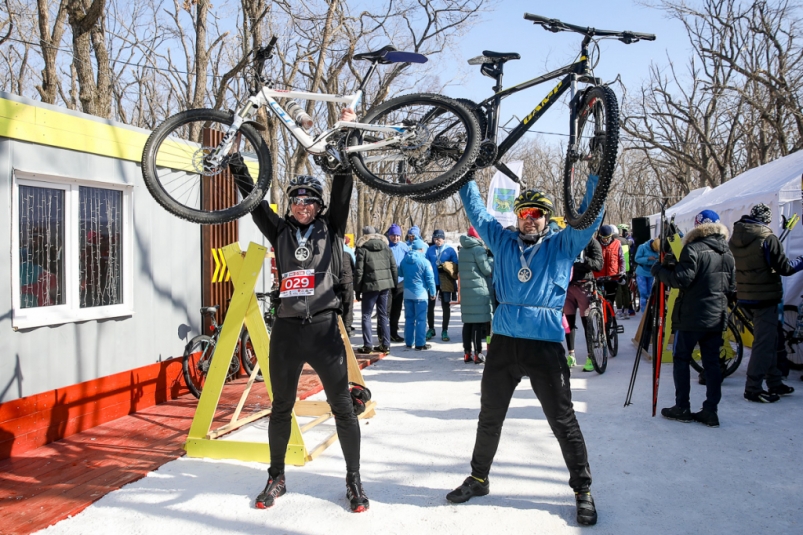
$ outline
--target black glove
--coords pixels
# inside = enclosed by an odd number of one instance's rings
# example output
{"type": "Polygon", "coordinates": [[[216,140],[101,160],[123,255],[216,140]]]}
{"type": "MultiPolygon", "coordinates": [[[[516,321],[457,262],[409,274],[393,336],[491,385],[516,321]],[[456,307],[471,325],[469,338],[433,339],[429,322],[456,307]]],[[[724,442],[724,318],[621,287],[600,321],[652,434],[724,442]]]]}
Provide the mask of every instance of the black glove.
{"type": "Polygon", "coordinates": [[[354,296],[355,296],[356,301],[360,302],[362,297],[360,292],[355,292],[354,296]]]}
{"type": "Polygon", "coordinates": [[[626,285],[627,283],[627,278],[625,273],[619,273],[620,277],[617,281],[618,284],[622,286],[626,285]]]}
{"type": "Polygon", "coordinates": [[[662,267],[660,263],[654,263],[650,270],[652,276],[655,277],[662,267]]]}
{"type": "Polygon", "coordinates": [[[672,269],[676,266],[677,262],[677,260],[673,254],[669,253],[664,256],[664,258],[661,264],[665,267],[672,269]]]}

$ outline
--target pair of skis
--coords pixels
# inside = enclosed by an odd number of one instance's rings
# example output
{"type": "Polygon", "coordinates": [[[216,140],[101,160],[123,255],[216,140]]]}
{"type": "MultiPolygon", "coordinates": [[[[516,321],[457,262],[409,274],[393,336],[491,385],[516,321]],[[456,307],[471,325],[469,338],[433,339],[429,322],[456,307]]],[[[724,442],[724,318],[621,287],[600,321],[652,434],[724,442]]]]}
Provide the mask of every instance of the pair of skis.
{"type": "MultiPolygon", "coordinates": [[[[659,387],[663,346],[666,306],[665,300],[666,296],[665,285],[657,279],[653,285],[645,313],[644,326],[638,343],[638,347],[626,399],[625,406],[631,405],[632,396],[638,369],[642,353],[648,344],[648,337],[652,334],[653,358],[653,377],[652,416],[656,416],[657,400],[659,387]],[[645,327],[651,325],[650,330],[645,327]]],[[[665,217],[666,199],[661,203],[660,226],[660,233],[659,262],[663,263],[666,254],[667,240],[669,233],[669,227],[673,227],[673,220],[668,226],[665,217]]]]}

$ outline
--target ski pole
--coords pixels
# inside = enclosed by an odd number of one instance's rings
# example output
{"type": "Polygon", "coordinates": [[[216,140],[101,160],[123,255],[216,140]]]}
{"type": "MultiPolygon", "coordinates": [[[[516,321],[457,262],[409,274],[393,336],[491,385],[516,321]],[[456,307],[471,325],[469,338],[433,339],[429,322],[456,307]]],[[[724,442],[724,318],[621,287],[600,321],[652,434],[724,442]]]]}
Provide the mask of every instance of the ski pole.
{"type": "Polygon", "coordinates": [[[650,330],[649,326],[652,322],[652,314],[654,314],[656,290],[655,284],[653,285],[645,310],[645,317],[643,321],[643,328],[639,339],[636,357],[624,406],[626,407],[632,404],[632,396],[642,353],[646,350],[645,347],[649,345],[649,340],[650,330]]]}

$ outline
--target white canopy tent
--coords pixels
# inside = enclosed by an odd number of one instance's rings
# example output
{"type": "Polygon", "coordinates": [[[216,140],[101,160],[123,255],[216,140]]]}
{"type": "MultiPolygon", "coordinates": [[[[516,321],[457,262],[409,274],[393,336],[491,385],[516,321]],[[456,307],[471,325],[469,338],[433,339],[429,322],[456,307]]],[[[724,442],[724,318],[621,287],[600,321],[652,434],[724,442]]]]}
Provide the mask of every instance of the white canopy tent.
{"type": "MultiPolygon", "coordinates": [[[[719,215],[722,223],[729,229],[756,204],[763,203],[771,207],[773,218],[771,226],[776,235],[780,235],[781,215],[788,217],[795,213],[801,214],[801,193],[803,173],[803,150],[748,171],[713,189],[701,188],[693,191],[678,203],[666,209],[667,217],[675,216],[675,222],[679,229],[685,233],[693,228],[695,216],[704,209],[713,210],[719,215]]],[[[796,305],[800,303],[803,290],[803,272],[784,279],[784,300],[786,304],[796,305]]],[[[793,230],[784,243],[787,256],[793,258],[803,254],[803,225],[799,224],[793,230]]],[[[653,236],[657,236],[660,214],[655,214],[649,217],[653,236]]]]}

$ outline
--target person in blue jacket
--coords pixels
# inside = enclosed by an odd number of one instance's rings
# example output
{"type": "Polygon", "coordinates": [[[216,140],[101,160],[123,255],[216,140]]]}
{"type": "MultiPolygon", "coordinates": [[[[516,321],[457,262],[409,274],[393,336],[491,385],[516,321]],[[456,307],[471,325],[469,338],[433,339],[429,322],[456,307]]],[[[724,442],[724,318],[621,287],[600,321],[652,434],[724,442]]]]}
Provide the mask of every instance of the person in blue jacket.
{"type": "MultiPolygon", "coordinates": [[[[450,303],[456,299],[456,289],[454,283],[444,270],[443,265],[446,261],[458,265],[458,257],[456,251],[449,245],[445,244],[445,234],[443,230],[435,230],[432,237],[433,243],[426,252],[426,256],[432,267],[435,278],[436,287],[441,300],[442,312],[442,341],[450,341],[448,330],[450,318],[450,303]]],[[[435,302],[431,300],[428,307],[427,320],[429,329],[426,334],[427,341],[437,334],[434,327],[435,319],[435,302]]]]}
{"type": "MultiPolygon", "coordinates": [[[[390,291],[390,336],[391,342],[401,342],[405,340],[398,335],[399,321],[403,307],[404,296],[403,295],[404,286],[403,277],[399,271],[398,275],[397,286],[390,291]]],[[[389,228],[386,234],[389,241],[389,246],[398,267],[409,250],[408,245],[401,240],[401,227],[394,223],[389,228]]]]}
{"type": "Polygon", "coordinates": [[[410,251],[406,254],[399,267],[399,275],[405,279],[404,290],[404,300],[405,322],[404,339],[406,346],[410,349],[414,344],[416,350],[423,350],[430,349],[430,345],[426,343],[426,318],[428,301],[435,301],[436,291],[434,275],[430,264],[424,256],[427,247],[426,243],[419,239],[415,239],[410,246],[410,251]]]}
{"type": "MultiPolygon", "coordinates": [[[[469,220],[494,255],[493,283],[499,303],[492,322],[493,333],[481,382],[481,406],[471,465],[471,475],[456,489],[445,496],[450,502],[461,503],[475,497],[489,494],[489,471],[500,440],[501,429],[514,391],[524,375],[528,377],[561,450],[570,475],[569,483],[575,492],[578,524],[589,525],[597,523],[597,513],[590,492],[591,476],[585,442],[574,412],[571,398],[570,373],[562,345],[565,335],[562,323],[562,312],[574,260],[586,246],[601,223],[603,212],[587,229],[579,230],[569,227],[555,234],[546,224],[553,211],[553,202],[541,192],[526,189],[514,202],[518,231],[506,230],[486,209],[476,184],[472,179],[459,192],[469,220]]],[[[584,211],[597,183],[597,177],[591,174],[587,181],[587,196],[580,208],[584,211]]]]}
{"type": "Polygon", "coordinates": [[[659,244],[660,240],[657,238],[640,244],[635,257],[636,269],[636,280],[638,286],[641,310],[646,310],[647,301],[648,301],[653,283],[653,277],[651,273],[651,268],[659,261],[659,244]]]}
{"type": "Polygon", "coordinates": [[[408,231],[406,237],[405,242],[408,246],[408,247],[412,245],[413,241],[417,238],[421,239],[420,228],[414,225],[408,231]]]}

